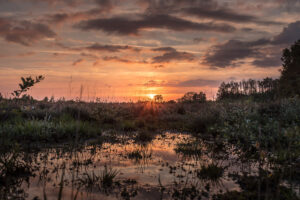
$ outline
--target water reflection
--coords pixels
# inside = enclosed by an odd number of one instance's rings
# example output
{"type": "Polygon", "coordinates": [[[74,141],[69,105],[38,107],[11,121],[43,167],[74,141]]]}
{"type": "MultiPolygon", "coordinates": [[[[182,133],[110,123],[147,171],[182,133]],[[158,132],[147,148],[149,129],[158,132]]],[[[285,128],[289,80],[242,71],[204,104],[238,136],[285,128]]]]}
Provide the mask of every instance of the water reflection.
{"type": "Polygon", "coordinates": [[[193,137],[187,134],[167,133],[156,137],[152,142],[144,143],[139,143],[132,139],[123,137],[120,143],[102,143],[78,149],[52,148],[33,153],[21,153],[17,148],[8,153],[2,153],[0,157],[0,199],[45,199],[49,200],[66,199],[74,200],[87,199],[196,199],[235,199],[239,198],[248,199],[269,199],[274,198],[281,199],[287,197],[291,199],[297,199],[296,193],[299,189],[299,182],[292,180],[284,180],[286,171],[296,174],[300,174],[292,168],[285,170],[268,163],[263,162],[259,159],[242,159],[248,152],[237,148],[219,139],[205,140],[193,137]]]}

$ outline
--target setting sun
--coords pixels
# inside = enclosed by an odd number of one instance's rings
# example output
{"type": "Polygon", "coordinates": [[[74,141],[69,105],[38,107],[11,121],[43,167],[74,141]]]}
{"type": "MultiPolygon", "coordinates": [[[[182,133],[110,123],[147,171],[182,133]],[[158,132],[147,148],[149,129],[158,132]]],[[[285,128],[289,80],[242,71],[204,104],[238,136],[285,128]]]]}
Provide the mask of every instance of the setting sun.
{"type": "Polygon", "coordinates": [[[151,99],[153,100],[155,95],[157,94],[148,94],[147,96],[151,99]]]}

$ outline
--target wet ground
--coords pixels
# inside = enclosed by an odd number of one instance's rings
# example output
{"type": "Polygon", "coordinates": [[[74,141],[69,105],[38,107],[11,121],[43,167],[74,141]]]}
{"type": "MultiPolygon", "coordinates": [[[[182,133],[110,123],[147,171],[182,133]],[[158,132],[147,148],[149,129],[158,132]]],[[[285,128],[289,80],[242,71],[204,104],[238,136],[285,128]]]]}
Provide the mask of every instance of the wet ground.
{"type": "Polygon", "coordinates": [[[119,136],[115,143],[101,143],[87,146],[83,148],[52,148],[44,149],[35,153],[13,153],[2,155],[1,161],[3,169],[0,176],[1,194],[2,199],[45,199],[49,200],[66,199],[90,200],[99,199],[229,199],[234,197],[225,195],[234,195],[240,196],[247,195],[256,196],[261,199],[271,199],[272,197],[283,198],[282,194],[290,195],[291,199],[299,197],[299,180],[282,175],[282,171],[276,172],[279,168],[257,159],[252,159],[244,152],[221,140],[211,139],[199,139],[187,134],[171,133],[156,136],[152,141],[145,143],[135,141],[126,136],[119,136]]]}

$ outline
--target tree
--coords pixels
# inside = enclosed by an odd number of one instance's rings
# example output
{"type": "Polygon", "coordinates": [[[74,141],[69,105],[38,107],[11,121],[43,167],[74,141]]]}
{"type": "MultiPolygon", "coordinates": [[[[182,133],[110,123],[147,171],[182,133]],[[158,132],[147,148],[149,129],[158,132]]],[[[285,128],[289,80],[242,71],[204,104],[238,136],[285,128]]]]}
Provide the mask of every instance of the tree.
{"type": "Polygon", "coordinates": [[[287,48],[283,50],[283,54],[281,59],[283,63],[283,68],[281,72],[281,76],[279,81],[280,93],[282,96],[289,97],[297,95],[300,95],[300,40],[299,40],[293,44],[290,48],[290,49],[287,48]]]}
{"type": "Polygon", "coordinates": [[[185,102],[192,102],[194,98],[194,95],[198,93],[192,92],[188,92],[184,94],[184,95],[180,100],[180,101],[185,102]]]}
{"type": "Polygon", "coordinates": [[[199,94],[195,92],[189,92],[185,93],[183,97],[179,99],[179,101],[184,102],[206,102],[206,94],[203,92],[199,92],[199,94]]]}
{"type": "Polygon", "coordinates": [[[12,93],[11,94],[16,97],[19,98],[22,93],[26,92],[33,86],[37,83],[38,83],[43,80],[44,80],[45,77],[41,75],[39,76],[37,76],[34,80],[31,76],[24,78],[25,77],[21,77],[22,83],[19,84],[20,89],[18,90],[16,90],[12,93]]]}
{"type": "Polygon", "coordinates": [[[157,103],[159,103],[163,102],[163,96],[161,95],[155,95],[154,97],[154,101],[157,103]]]}
{"type": "Polygon", "coordinates": [[[201,103],[206,102],[206,94],[203,92],[199,92],[199,94],[195,93],[197,94],[194,94],[193,99],[194,102],[200,102],[201,103]]]}

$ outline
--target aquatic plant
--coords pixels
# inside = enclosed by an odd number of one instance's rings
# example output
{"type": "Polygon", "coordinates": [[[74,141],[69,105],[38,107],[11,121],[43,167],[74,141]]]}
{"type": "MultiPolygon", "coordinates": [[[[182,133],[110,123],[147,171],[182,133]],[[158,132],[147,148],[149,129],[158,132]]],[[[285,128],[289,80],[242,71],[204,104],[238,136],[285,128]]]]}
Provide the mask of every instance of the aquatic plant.
{"type": "Polygon", "coordinates": [[[104,171],[103,169],[99,176],[99,177],[101,184],[104,188],[108,188],[112,186],[113,185],[113,181],[115,177],[119,174],[119,171],[117,170],[112,169],[108,169],[106,165],[105,164],[104,171]]]}

